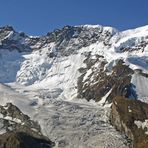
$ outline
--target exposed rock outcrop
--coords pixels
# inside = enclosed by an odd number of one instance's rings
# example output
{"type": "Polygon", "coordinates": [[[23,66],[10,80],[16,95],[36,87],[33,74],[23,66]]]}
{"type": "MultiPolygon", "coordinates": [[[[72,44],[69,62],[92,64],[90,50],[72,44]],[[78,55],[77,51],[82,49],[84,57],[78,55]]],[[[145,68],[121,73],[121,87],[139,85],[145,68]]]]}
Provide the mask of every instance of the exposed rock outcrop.
{"type": "Polygon", "coordinates": [[[106,47],[107,45],[108,47],[110,38],[117,32],[117,30],[109,28],[105,28],[102,26],[91,27],[85,26],[65,26],[61,29],[57,29],[52,32],[47,33],[47,35],[39,37],[31,37],[22,32],[17,32],[10,26],[0,27],[0,48],[3,49],[7,49],[12,50],[16,49],[20,52],[29,51],[40,49],[47,46],[54,41],[56,50],[63,56],[68,56],[68,55],[76,53],[78,49],[88,46],[98,41],[103,42],[106,47]]]}
{"type": "Polygon", "coordinates": [[[0,106],[0,147],[1,148],[41,148],[46,147],[44,148],[49,148],[53,146],[55,144],[52,142],[46,137],[42,135],[40,127],[38,123],[34,121],[31,120],[28,116],[24,114],[15,106],[11,103],[7,103],[6,106],[0,106]]]}
{"type": "Polygon", "coordinates": [[[127,136],[131,141],[131,147],[136,148],[147,148],[148,144],[148,133],[147,135],[148,125],[147,121],[148,117],[148,104],[144,103],[140,101],[134,100],[130,100],[123,97],[116,97],[115,99],[114,97],[113,103],[111,109],[111,113],[110,118],[111,122],[116,128],[118,130],[127,136]]]}
{"type": "Polygon", "coordinates": [[[39,138],[28,134],[28,133],[17,132],[13,131],[15,132],[9,132],[4,134],[0,136],[0,148],[51,148],[53,145],[54,144],[50,141],[42,137],[43,138],[39,138]]]}
{"type": "Polygon", "coordinates": [[[119,60],[115,66],[112,69],[111,73],[108,72],[108,69],[105,68],[106,64],[107,64],[105,60],[102,60],[103,57],[101,56],[97,56],[99,57],[95,60],[93,60],[89,59],[89,57],[86,59],[87,63],[86,62],[87,68],[85,69],[80,69],[80,71],[82,74],[80,78],[78,80],[78,97],[82,98],[86,98],[88,100],[95,99],[93,100],[98,101],[104,96],[111,90],[111,91],[107,98],[106,97],[106,102],[111,103],[113,98],[117,96],[124,96],[128,98],[136,99],[136,94],[133,89],[133,85],[131,83],[131,77],[134,72],[132,69],[130,69],[127,65],[126,66],[122,60],[119,60]],[[87,78],[85,78],[88,70],[92,72],[91,73],[87,78]],[[94,69],[96,63],[100,63],[97,68],[94,69]]]}

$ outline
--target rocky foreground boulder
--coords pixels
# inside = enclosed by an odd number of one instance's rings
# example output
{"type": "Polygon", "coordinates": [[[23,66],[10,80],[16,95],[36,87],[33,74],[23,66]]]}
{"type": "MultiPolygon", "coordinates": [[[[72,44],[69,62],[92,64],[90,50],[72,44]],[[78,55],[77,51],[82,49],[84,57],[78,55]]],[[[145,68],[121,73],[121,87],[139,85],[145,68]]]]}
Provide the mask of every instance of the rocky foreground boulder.
{"type": "Polygon", "coordinates": [[[4,134],[0,136],[0,148],[51,148],[53,145],[54,144],[50,141],[42,137],[43,138],[38,138],[27,133],[19,132],[11,131],[13,132],[9,132],[4,134]]]}
{"type": "Polygon", "coordinates": [[[4,106],[0,106],[0,148],[50,148],[55,144],[52,142],[46,137],[42,135],[40,127],[38,123],[34,121],[31,120],[30,117],[22,113],[19,108],[12,104],[12,103],[8,103],[4,106]]]}

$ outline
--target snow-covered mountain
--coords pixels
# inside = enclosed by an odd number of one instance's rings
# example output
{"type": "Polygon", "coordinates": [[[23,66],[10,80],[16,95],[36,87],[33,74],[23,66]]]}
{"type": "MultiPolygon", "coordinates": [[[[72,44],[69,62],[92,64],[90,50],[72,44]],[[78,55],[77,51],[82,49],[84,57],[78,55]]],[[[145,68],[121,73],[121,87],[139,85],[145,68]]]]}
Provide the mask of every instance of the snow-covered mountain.
{"type": "MultiPolygon", "coordinates": [[[[41,133],[56,143],[55,147],[74,148],[82,148],[123,147],[128,147],[133,146],[124,138],[124,134],[133,141],[133,145],[137,145],[133,132],[130,132],[130,137],[125,127],[119,129],[113,121],[115,110],[114,100],[118,97],[127,98],[134,102],[139,100],[148,104],[148,26],[142,27],[121,32],[111,27],[105,27],[98,25],[84,25],[80,26],[66,26],[61,29],[57,29],[52,32],[48,32],[46,36],[36,37],[29,36],[22,32],[17,32],[10,26],[1,27],[0,30],[0,90],[0,104],[4,105],[9,102],[18,107],[23,113],[28,115],[33,120],[38,122],[41,127],[41,133]],[[114,126],[125,134],[118,133],[110,123],[110,117],[114,126]],[[112,114],[110,116],[110,109],[112,114]]],[[[134,115],[132,124],[136,126],[135,121],[139,120],[142,122],[148,118],[148,113],[144,108],[145,118],[141,119],[134,115]]],[[[2,125],[2,135],[4,132],[2,125]]],[[[120,121],[125,120],[121,118],[120,121]]]]}

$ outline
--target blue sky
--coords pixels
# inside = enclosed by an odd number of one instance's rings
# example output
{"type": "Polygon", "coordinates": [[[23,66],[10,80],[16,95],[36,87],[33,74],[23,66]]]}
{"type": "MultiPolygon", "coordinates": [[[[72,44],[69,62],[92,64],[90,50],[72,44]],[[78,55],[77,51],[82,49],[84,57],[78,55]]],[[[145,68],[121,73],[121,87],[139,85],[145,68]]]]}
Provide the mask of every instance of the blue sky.
{"type": "Polygon", "coordinates": [[[60,28],[66,25],[94,24],[99,24],[107,26],[112,26],[120,30],[123,30],[140,26],[147,25],[148,23],[148,0],[0,0],[0,26],[7,25],[11,25],[18,31],[23,31],[30,35],[42,35],[57,28],[60,28]]]}

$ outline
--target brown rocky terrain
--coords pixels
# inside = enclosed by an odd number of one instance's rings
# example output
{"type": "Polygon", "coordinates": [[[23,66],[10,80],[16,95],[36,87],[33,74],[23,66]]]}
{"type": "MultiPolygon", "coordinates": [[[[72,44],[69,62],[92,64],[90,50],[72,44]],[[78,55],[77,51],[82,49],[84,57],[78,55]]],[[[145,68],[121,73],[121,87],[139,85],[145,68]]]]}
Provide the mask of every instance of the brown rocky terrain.
{"type": "Polygon", "coordinates": [[[0,106],[0,129],[1,133],[0,138],[0,148],[50,148],[55,144],[52,142],[46,137],[42,135],[40,127],[38,123],[34,121],[31,120],[30,117],[22,113],[19,108],[12,104],[12,103],[8,103],[4,106],[0,106]]]}
{"type": "Polygon", "coordinates": [[[51,148],[53,145],[54,144],[50,141],[44,138],[40,138],[30,135],[27,133],[25,133],[13,131],[14,132],[9,132],[4,134],[0,136],[0,148],[51,148]]]}
{"type": "Polygon", "coordinates": [[[79,93],[78,97],[82,98],[86,98],[88,100],[94,99],[96,101],[100,101],[100,100],[105,94],[111,90],[111,92],[108,97],[107,96],[106,102],[111,103],[113,98],[117,96],[124,96],[128,98],[132,97],[131,96],[136,99],[136,95],[134,91],[133,90],[131,82],[131,77],[134,72],[132,69],[130,69],[127,65],[126,66],[122,60],[119,60],[116,65],[112,68],[112,72],[109,74],[107,74],[108,70],[104,68],[106,64],[106,62],[104,61],[100,61],[101,57],[102,58],[104,57],[98,56],[98,58],[94,61],[92,61],[88,56],[88,59],[86,59],[87,63],[87,69],[80,69],[80,73],[81,71],[83,73],[79,79],[78,82],[78,93],[79,93]],[[100,62],[99,73],[98,71],[97,73],[98,69],[92,70],[92,72],[87,79],[83,82],[82,82],[87,70],[92,69],[94,64],[97,62],[100,62]],[[93,82],[92,83],[91,78],[93,78],[93,82]]]}
{"type": "Polygon", "coordinates": [[[131,142],[131,147],[136,148],[147,148],[148,146],[148,139],[147,128],[146,126],[142,128],[142,125],[141,127],[136,124],[137,122],[137,121],[141,123],[146,121],[147,123],[148,115],[148,104],[142,102],[137,100],[130,100],[120,96],[121,97],[115,97],[111,108],[111,113],[110,118],[111,122],[116,128],[118,130],[127,136],[131,142]]]}

